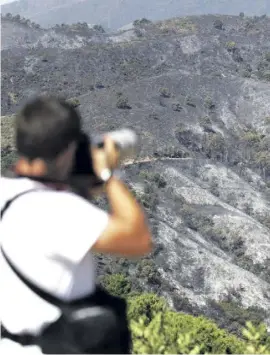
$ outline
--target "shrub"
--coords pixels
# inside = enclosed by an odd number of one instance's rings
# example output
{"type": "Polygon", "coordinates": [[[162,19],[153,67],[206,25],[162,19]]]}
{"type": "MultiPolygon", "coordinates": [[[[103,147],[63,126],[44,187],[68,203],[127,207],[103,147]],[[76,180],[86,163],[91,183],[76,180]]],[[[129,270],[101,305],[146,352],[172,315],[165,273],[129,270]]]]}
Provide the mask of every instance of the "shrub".
{"type": "Polygon", "coordinates": [[[93,28],[94,30],[101,33],[105,33],[105,32],[104,28],[100,25],[94,25],[93,28]]]}
{"type": "Polygon", "coordinates": [[[157,353],[162,354],[202,354],[206,353],[219,354],[236,354],[243,353],[244,347],[244,342],[238,339],[224,330],[219,329],[213,322],[203,317],[196,317],[171,311],[164,311],[166,312],[156,314],[150,322],[142,318],[139,321],[131,320],[131,327],[133,335],[133,353],[138,354],[144,353],[149,354],[153,354],[157,353]]]}
{"type": "Polygon", "coordinates": [[[262,78],[265,80],[270,81],[270,70],[264,70],[266,71],[262,72],[262,78]]]}
{"type": "Polygon", "coordinates": [[[187,96],[185,102],[186,100],[186,105],[193,107],[196,107],[196,104],[191,96],[187,95],[189,96],[187,96]]]}
{"type": "Polygon", "coordinates": [[[245,353],[248,354],[269,354],[270,352],[270,338],[267,332],[266,326],[264,324],[260,324],[260,325],[256,327],[249,321],[247,322],[246,323],[246,327],[243,331],[243,335],[246,340],[247,343],[245,347],[245,353]]]}
{"type": "Polygon", "coordinates": [[[160,284],[160,275],[158,271],[154,261],[150,259],[143,259],[142,261],[138,263],[137,272],[137,277],[145,279],[148,283],[158,285],[156,284],[160,284]]]}
{"type": "Polygon", "coordinates": [[[141,18],[143,19],[138,19],[133,22],[133,25],[136,26],[140,26],[147,25],[152,23],[151,21],[145,18],[141,18]]]}
{"type": "Polygon", "coordinates": [[[168,88],[163,88],[165,87],[161,88],[160,89],[159,91],[161,96],[165,98],[169,98],[171,96],[170,92],[168,88]]]}
{"type": "MultiPolygon", "coordinates": [[[[246,322],[250,320],[253,324],[258,325],[261,323],[263,318],[264,318],[265,314],[264,310],[254,307],[244,308],[240,306],[238,302],[234,301],[222,301],[218,303],[218,307],[219,307],[221,312],[220,317],[224,319],[227,319],[228,324],[229,322],[229,327],[235,323],[237,323],[242,327],[244,326],[246,322]]],[[[238,333],[237,329],[235,333],[238,333]]]]}
{"type": "Polygon", "coordinates": [[[145,293],[138,296],[128,298],[128,316],[129,320],[138,321],[142,316],[144,319],[146,324],[149,324],[154,317],[157,313],[166,311],[168,309],[168,305],[165,299],[158,296],[152,293],[145,293]]]}
{"type": "Polygon", "coordinates": [[[216,19],[218,20],[215,20],[213,25],[214,27],[215,28],[221,30],[223,29],[223,23],[220,19],[216,19]]]}
{"type": "Polygon", "coordinates": [[[182,106],[178,103],[173,103],[172,106],[172,110],[178,112],[180,112],[182,110],[182,106]]]}
{"type": "Polygon", "coordinates": [[[215,108],[215,104],[214,104],[212,99],[210,97],[206,97],[205,101],[204,102],[205,107],[208,109],[213,109],[215,108]]]}
{"type": "Polygon", "coordinates": [[[236,49],[236,43],[233,41],[229,41],[226,43],[226,47],[229,52],[235,51],[236,49]]]}
{"type": "Polygon", "coordinates": [[[180,213],[185,222],[186,226],[196,231],[202,231],[202,229],[208,227],[212,227],[213,223],[212,219],[205,214],[201,212],[196,211],[196,209],[191,206],[187,204],[183,204],[180,209],[180,213]]]}
{"type": "MultiPolygon", "coordinates": [[[[152,173],[145,170],[142,170],[139,174],[139,176],[147,181],[147,182],[154,183],[156,187],[161,188],[162,188],[166,187],[167,183],[163,176],[161,174],[157,173],[152,173]]],[[[147,188],[149,189],[149,184],[147,188]]],[[[152,190],[151,192],[153,192],[152,190]]]]}
{"type": "Polygon", "coordinates": [[[225,153],[227,148],[225,140],[223,136],[219,133],[208,133],[210,134],[205,134],[204,139],[204,144],[203,148],[205,153],[208,158],[213,159],[222,159],[225,153]]]}
{"type": "Polygon", "coordinates": [[[247,78],[251,78],[251,72],[245,69],[243,70],[242,70],[240,74],[241,74],[242,77],[247,78]]]}
{"type": "Polygon", "coordinates": [[[79,99],[75,98],[71,98],[67,100],[68,103],[72,105],[73,108],[75,108],[79,106],[80,104],[80,103],[79,99]]]}
{"type": "Polygon", "coordinates": [[[131,289],[131,285],[127,278],[122,274],[114,274],[112,275],[108,275],[104,276],[100,279],[100,283],[107,291],[113,295],[123,297],[125,297],[130,293],[131,289]]]}
{"type": "Polygon", "coordinates": [[[128,98],[126,96],[120,95],[119,95],[117,99],[116,106],[117,108],[122,109],[131,109],[131,107],[128,102],[128,98]]]}

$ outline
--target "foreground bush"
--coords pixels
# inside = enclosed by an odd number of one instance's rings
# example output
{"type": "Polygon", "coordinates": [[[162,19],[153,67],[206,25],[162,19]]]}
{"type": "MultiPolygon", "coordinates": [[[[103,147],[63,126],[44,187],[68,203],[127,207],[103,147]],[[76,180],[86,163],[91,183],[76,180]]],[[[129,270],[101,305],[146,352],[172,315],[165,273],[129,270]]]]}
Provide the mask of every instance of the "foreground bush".
{"type": "Polygon", "coordinates": [[[221,354],[238,354],[243,353],[244,345],[243,341],[223,330],[218,328],[213,322],[203,317],[195,317],[190,315],[169,311],[157,313],[149,323],[144,317],[140,317],[139,321],[131,320],[130,323],[133,336],[133,353],[138,354],[152,354],[156,353],[163,354],[202,354],[206,353],[221,354]]]}
{"type": "Polygon", "coordinates": [[[212,322],[202,317],[197,318],[192,316],[173,312],[160,313],[160,311],[149,324],[143,317],[138,321],[131,320],[131,328],[133,336],[133,354],[140,354],[213,354],[269,354],[270,348],[269,336],[267,336],[266,327],[263,325],[256,327],[247,321],[246,327],[243,331],[244,340],[239,339],[225,331],[220,329],[212,322]]]}
{"type": "Polygon", "coordinates": [[[243,340],[225,330],[220,328],[212,321],[203,316],[197,317],[182,313],[178,313],[170,309],[165,299],[156,295],[151,293],[135,294],[131,292],[131,285],[126,277],[120,274],[106,275],[102,280],[102,284],[109,292],[126,298],[128,303],[128,317],[132,333],[134,354],[239,354],[270,354],[270,337],[267,333],[266,327],[262,324],[255,326],[250,322],[246,322],[246,328],[242,330],[243,340]]]}

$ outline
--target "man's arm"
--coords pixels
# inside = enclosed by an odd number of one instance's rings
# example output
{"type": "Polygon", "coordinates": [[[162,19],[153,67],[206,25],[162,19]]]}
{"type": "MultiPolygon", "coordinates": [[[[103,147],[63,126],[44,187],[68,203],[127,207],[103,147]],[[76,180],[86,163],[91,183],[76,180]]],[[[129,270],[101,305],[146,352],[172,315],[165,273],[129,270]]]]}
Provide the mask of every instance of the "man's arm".
{"type": "Polygon", "coordinates": [[[128,257],[133,256],[141,256],[150,253],[152,249],[152,240],[150,231],[146,221],[144,213],[141,207],[132,194],[124,184],[116,178],[112,177],[107,184],[105,190],[111,209],[111,213],[109,217],[109,221],[107,226],[92,248],[93,251],[104,253],[109,253],[116,254],[128,257]]]}

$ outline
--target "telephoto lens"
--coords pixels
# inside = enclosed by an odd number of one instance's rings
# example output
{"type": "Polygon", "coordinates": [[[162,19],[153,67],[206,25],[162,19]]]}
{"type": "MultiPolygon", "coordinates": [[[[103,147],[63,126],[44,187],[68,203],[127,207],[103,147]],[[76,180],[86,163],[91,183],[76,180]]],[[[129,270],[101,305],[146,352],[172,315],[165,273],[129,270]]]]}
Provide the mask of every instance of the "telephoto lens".
{"type": "Polygon", "coordinates": [[[120,162],[122,162],[126,160],[135,158],[138,153],[139,142],[138,137],[134,131],[130,129],[122,129],[114,131],[109,132],[102,135],[99,135],[92,138],[92,145],[101,148],[104,146],[104,136],[109,136],[114,142],[116,146],[119,151],[120,157],[120,162]]]}

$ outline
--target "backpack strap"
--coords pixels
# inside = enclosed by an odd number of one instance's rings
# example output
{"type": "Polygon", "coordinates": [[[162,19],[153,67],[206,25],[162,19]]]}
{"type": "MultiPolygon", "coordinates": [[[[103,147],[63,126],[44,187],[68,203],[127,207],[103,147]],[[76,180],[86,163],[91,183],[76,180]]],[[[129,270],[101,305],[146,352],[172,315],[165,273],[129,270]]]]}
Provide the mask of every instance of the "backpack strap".
{"type": "Polygon", "coordinates": [[[69,304],[55,297],[42,290],[27,280],[18,270],[13,264],[9,258],[6,254],[1,245],[1,251],[4,258],[9,266],[19,279],[29,288],[36,294],[44,300],[51,304],[52,304],[59,307],[69,304]]]}
{"type": "Polygon", "coordinates": [[[15,200],[20,197],[30,192],[38,191],[39,190],[43,190],[41,189],[30,189],[32,190],[27,190],[20,193],[16,195],[11,199],[6,202],[4,206],[1,210],[1,221],[3,217],[3,216],[6,211],[15,200]]]}

